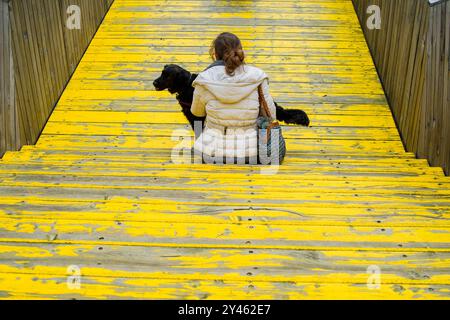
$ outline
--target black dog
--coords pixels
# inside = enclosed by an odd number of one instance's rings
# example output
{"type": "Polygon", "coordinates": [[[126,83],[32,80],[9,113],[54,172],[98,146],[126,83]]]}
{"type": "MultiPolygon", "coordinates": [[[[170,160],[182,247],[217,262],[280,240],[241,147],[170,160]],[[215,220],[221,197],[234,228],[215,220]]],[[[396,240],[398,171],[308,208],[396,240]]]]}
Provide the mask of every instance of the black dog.
{"type": "MultiPolygon", "coordinates": [[[[198,74],[193,74],[177,65],[166,65],[160,77],[153,82],[154,86],[157,91],[167,90],[172,94],[177,94],[176,97],[182,108],[182,111],[190,123],[192,128],[194,128],[194,122],[197,121],[204,123],[205,119],[204,117],[196,117],[191,112],[191,106],[193,99],[194,89],[192,85],[198,74]]],[[[288,124],[293,124],[305,126],[309,126],[310,121],[307,115],[304,111],[291,109],[287,110],[275,103],[277,112],[277,120],[282,121],[288,124]]]]}

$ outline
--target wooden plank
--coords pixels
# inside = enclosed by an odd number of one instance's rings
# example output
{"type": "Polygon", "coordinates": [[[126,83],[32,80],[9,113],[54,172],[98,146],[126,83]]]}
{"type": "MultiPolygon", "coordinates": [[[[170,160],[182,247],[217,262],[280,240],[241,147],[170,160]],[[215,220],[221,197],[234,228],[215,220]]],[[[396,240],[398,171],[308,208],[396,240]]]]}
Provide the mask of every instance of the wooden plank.
{"type": "Polygon", "coordinates": [[[241,249],[250,248],[288,250],[340,250],[351,251],[355,250],[392,251],[445,252],[449,251],[447,244],[450,237],[450,228],[446,227],[429,226],[425,228],[421,227],[395,227],[335,226],[326,224],[321,226],[293,225],[263,225],[236,223],[221,224],[181,222],[143,222],[91,221],[58,219],[58,221],[28,217],[24,219],[12,217],[2,221],[0,226],[1,242],[48,243],[65,244],[118,245],[157,247],[204,248],[237,248],[241,249]]]}
{"type": "MultiPolygon", "coordinates": [[[[126,101],[122,100],[88,100],[84,99],[67,103],[62,102],[58,104],[58,111],[110,111],[131,112],[135,111],[140,112],[180,112],[181,108],[175,99],[171,97],[161,98],[152,101],[135,101],[132,106],[126,101]]],[[[326,114],[335,115],[384,116],[391,116],[388,105],[352,104],[333,104],[319,103],[313,104],[297,103],[283,99],[283,107],[287,109],[298,109],[303,110],[312,116],[326,114]]],[[[57,122],[53,121],[46,126],[46,129],[57,122]]],[[[113,126],[115,124],[107,124],[113,126]]],[[[164,131],[164,128],[159,129],[164,131]]],[[[165,128],[171,128],[167,126],[165,128]]]]}
{"type": "MultiPolygon", "coordinates": [[[[152,165],[156,163],[173,163],[172,159],[167,159],[167,154],[161,154],[142,151],[135,152],[95,151],[92,152],[80,150],[67,151],[59,150],[38,150],[34,147],[27,147],[20,152],[11,152],[7,153],[1,163],[6,165],[14,163],[23,165],[44,163],[58,165],[72,165],[84,163],[88,163],[93,164],[97,163],[100,165],[105,164],[132,167],[134,162],[142,161],[144,168],[147,164],[152,165]]],[[[342,155],[336,154],[305,154],[301,157],[291,157],[285,161],[285,165],[315,166],[319,167],[323,165],[332,166],[352,167],[377,166],[396,168],[401,167],[405,168],[412,167],[426,169],[428,165],[427,159],[417,159],[410,157],[378,157],[375,155],[369,155],[365,156],[361,154],[342,155]]]]}
{"type": "MultiPolygon", "coordinates": [[[[310,41],[298,38],[290,41],[273,39],[268,43],[264,39],[256,40],[242,40],[242,45],[247,49],[260,54],[264,54],[264,48],[269,49],[274,49],[272,52],[282,55],[295,54],[299,55],[308,50],[330,49],[330,54],[339,53],[352,52],[360,57],[366,57],[367,48],[364,42],[357,42],[349,44],[345,41],[335,41],[325,40],[321,41],[316,39],[310,41]],[[303,49],[302,51],[288,50],[298,48],[303,49]]],[[[95,46],[91,47],[88,52],[109,52],[114,51],[131,52],[145,52],[151,48],[159,48],[162,50],[172,47],[175,49],[196,50],[203,50],[205,54],[210,44],[207,39],[193,39],[186,36],[182,39],[174,38],[160,38],[155,39],[139,38],[127,38],[125,39],[108,39],[96,38],[93,43],[95,46]]]]}
{"type": "MultiPolygon", "coordinates": [[[[367,88],[380,89],[379,85],[376,81],[377,78],[373,75],[365,74],[343,74],[323,73],[319,70],[298,70],[295,72],[286,70],[284,73],[278,72],[270,72],[269,75],[273,89],[281,85],[287,85],[296,86],[297,89],[301,89],[303,85],[310,84],[321,84],[325,85],[334,84],[350,85],[357,84],[361,87],[367,88]],[[288,74],[291,81],[286,82],[286,75],[288,74]],[[360,82],[374,80],[366,83],[360,82]]],[[[145,84],[150,87],[155,79],[160,76],[162,69],[154,71],[141,70],[142,72],[130,70],[118,70],[112,71],[104,70],[77,72],[72,79],[74,83],[78,80],[78,85],[89,83],[93,83],[95,79],[98,86],[103,84],[98,80],[122,82],[125,84],[131,81],[140,82],[140,85],[145,84]]],[[[386,110],[389,110],[386,103],[386,110]]]]}
{"type": "MultiPolygon", "coordinates": [[[[281,191],[259,192],[251,188],[242,188],[247,194],[225,190],[176,190],[168,190],[149,189],[103,188],[78,188],[70,185],[64,188],[34,185],[30,183],[29,185],[7,186],[0,186],[1,191],[5,198],[29,200],[37,197],[51,201],[58,201],[62,203],[75,199],[87,202],[110,202],[114,204],[138,204],[143,203],[147,204],[168,203],[176,202],[182,204],[195,204],[205,206],[263,206],[289,208],[301,206],[316,207],[327,207],[339,204],[345,204],[353,207],[372,206],[378,208],[397,208],[404,209],[431,208],[443,210],[448,210],[450,201],[447,195],[441,195],[437,198],[426,194],[421,195],[391,194],[355,194],[311,193],[292,192],[288,194],[281,191]]],[[[157,175],[156,177],[169,177],[162,175],[157,175]]]]}
{"type": "MultiPolygon", "coordinates": [[[[143,62],[150,63],[164,63],[170,60],[172,63],[193,62],[201,62],[205,63],[210,62],[210,57],[206,55],[199,56],[187,54],[156,54],[132,53],[128,54],[119,52],[115,53],[110,52],[106,53],[98,53],[88,52],[84,57],[84,61],[99,62],[120,62],[127,61],[131,63],[143,62]]],[[[359,57],[357,56],[346,57],[324,56],[317,56],[313,55],[308,57],[299,55],[295,56],[287,56],[282,60],[278,61],[279,64],[307,64],[307,63],[333,66],[340,65],[360,66],[372,62],[368,56],[359,57]]],[[[272,55],[260,55],[256,56],[251,56],[247,59],[249,63],[254,64],[268,63],[272,64],[276,62],[277,57],[272,55]]]]}
{"type": "MultiPolygon", "coordinates": [[[[381,88],[372,86],[359,82],[354,84],[344,83],[336,83],[326,84],[325,82],[321,82],[322,86],[318,88],[316,83],[313,82],[301,83],[296,82],[294,78],[293,81],[288,83],[284,82],[271,82],[271,86],[273,94],[280,95],[293,93],[322,92],[326,89],[330,95],[337,94],[383,94],[381,88]]],[[[92,90],[130,90],[134,91],[141,90],[154,90],[153,81],[114,80],[99,80],[88,80],[72,81],[67,88],[69,90],[86,90],[88,87],[92,90]]],[[[160,75],[155,75],[153,79],[155,79],[160,75]]]]}
{"type": "MultiPolygon", "coordinates": [[[[147,183],[149,178],[145,173],[145,169],[125,173],[112,166],[110,177],[104,180],[100,175],[91,175],[83,171],[63,171],[64,167],[57,167],[55,172],[51,175],[46,175],[43,167],[35,165],[23,170],[14,170],[14,167],[8,166],[4,169],[10,169],[12,173],[1,172],[0,179],[3,186],[23,186],[53,188],[68,188],[97,189],[107,192],[111,189],[117,192],[124,189],[133,190],[137,192],[152,190],[158,190],[162,192],[169,190],[202,191],[233,191],[237,188],[249,190],[253,196],[272,192],[275,197],[279,193],[286,192],[298,196],[302,193],[320,194],[333,196],[335,194],[357,197],[361,195],[376,195],[397,196],[406,198],[426,196],[450,196],[449,183],[437,181],[398,181],[391,180],[367,182],[360,180],[351,181],[352,188],[348,189],[349,181],[331,177],[327,180],[334,182],[332,186],[326,183],[313,180],[308,177],[303,181],[297,178],[292,180],[274,179],[272,185],[264,187],[252,188],[252,184],[259,181],[250,177],[238,179],[223,178],[217,174],[203,178],[189,176],[184,178],[189,186],[178,187],[176,177],[160,177],[156,174],[151,176],[152,184],[147,183]]],[[[91,166],[92,170],[104,171],[101,166],[91,166]]],[[[355,171],[365,172],[362,168],[351,168],[355,171]]],[[[322,171],[333,170],[323,166],[322,171]]],[[[368,167],[366,171],[380,169],[368,167]]],[[[396,172],[390,171],[391,176],[396,172]]]]}
{"type": "MultiPolygon", "coordinates": [[[[301,63],[297,63],[293,69],[292,65],[275,64],[267,63],[266,61],[262,61],[256,65],[267,71],[271,75],[277,73],[290,75],[299,73],[318,74],[338,74],[343,77],[368,75],[373,77],[375,69],[372,64],[366,65],[355,66],[349,65],[325,65],[316,63],[309,61],[301,63]]],[[[150,72],[159,73],[163,70],[164,66],[169,60],[161,61],[146,62],[144,61],[133,63],[121,61],[117,62],[105,62],[99,61],[91,62],[87,61],[80,65],[78,70],[85,73],[89,71],[108,71],[112,72],[127,71],[136,71],[148,73],[150,72]]],[[[205,61],[187,61],[179,62],[183,67],[193,72],[200,72],[208,67],[209,63],[205,58],[205,61]]]]}
{"type": "Polygon", "coordinates": [[[0,200],[0,215],[1,219],[14,218],[28,219],[33,218],[52,220],[64,219],[71,220],[97,221],[98,220],[124,223],[128,221],[143,222],[172,222],[176,223],[183,221],[193,224],[198,223],[212,223],[216,224],[245,223],[249,225],[266,225],[269,221],[272,226],[280,225],[317,226],[330,225],[339,226],[392,227],[427,227],[431,226],[440,227],[449,227],[449,213],[439,208],[378,208],[373,206],[359,207],[353,207],[345,204],[330,206],[326,208],[321,207],[281,208],[275,208],[268,206],[241,206],[237,205],[217,206],[205,206],[197,204],[142,203],[130,205],[114,202],[85,202],[74,199],[63,203],[44,199],[38,199],[23,200],[19,198],[0,200]]]}
{"type": "MultiPolygon", "coordinates": [[[[149,112],[125,112],[115,111],[111,112],[95,111],[63,111],[55,110],[51,118],[51,122],[59,122],[66,123],[70,122],[79,123],[129,123],[140,124],[144,123],[149,124],[166,124],[170,123],[174,124],[179,123],[183,124],[188,121],[181,112],[161,112],[157,111],[149,112]]],[[[349,127],[356,126],[362,128],[395,128],[395,124],[392,120],[392,117],[384,116],[366,116],[363,121],[358,116],[344,115],[311,115],[312,125],[319,127],[349,127]]],[[[111,89],[106,92],[111,92],[111,89]]]]}
{"type": "Polygon", "coordinates": [[[243,250],[221,249],[196,249],[145,247],[134,246],[130,247],[104,245],[100,251],[97,245],[71,245],[33,244],[26,246],[22,244],[0,244],[0,271],[6,273],[32,267],[35,271],[28,274],[53,274],[66,275],[64,267],[77,264],[83,271],[83,276],[106,276],[144,278],[157,278],[168,279],[172,278],[205,280],[215,278],[216,280],[259,281],[285,282],[290,281],[320,283],[365,283],[367,276],[367,268],[371,265],[378,265],[383,272],[383,284],[445,284],[448,280],[445,265],[449,263],[449,253],[443,252],[434,254],[441,259],[441,263],[436,263],[433,256],[420,252],[412,252],[330,251],[292,251],[259,249],[243,250]],[[199,274],[199,256],[203,263],[203,272],[199,274]],[[126,263],[127,258],[137,262],[134,266],[126,263]],[[349,272],[343,278],[336,274],[343,271],[349,272]],[[320,265],[321,269],[318,273],[312,265],[320,265]],[[18,261],[17,265],[11,261],[18,261]],[[418,265],[419,260],[424,262],[418,265]],[[168,271],[163,273],[161,269],[168,271]]]}
{"type": "MultiPolygon", "coordinates": [[[[19,174],[45,175],[47,167],[52,166],[53,173],[47,173],[48,177],[62,175],[65,181],[69,181],[69,175],[87,176],[91,177],[102,176],[110,170],[112,183],[114,176],[121,177],[129,177],[135,179],[136,183],[141,178],[151,177],[156,181],[158,177],[167,177],[176,178],[188,164],[184,162],[168,161],[165,156],[151,158],[148,163],[137,169],[133,167],[132,162],[146,157],[129,157],[122,162],[108,159],[102,160],[101,155],[95,155],[98,159],[84,161],[77,157],[73,159],[69,158],[65,161],[56,161],[47,163],[43,161],[33,162],[29,160],[29,164],[25,166],[21,160],[17,163],[5,163],[2,172],[5,185],[11,177],[15,178],[19,174]],[[169,176],[166,169],[171,169],[173,176],[169,176]]],[[[393,166],[389,169],[381,165],[360,164],[360,167],[353,165],[347,166],[341,163],[334,165],[316,165],[317,170],[313,170],[310,166],[302,165],[300,162],[291,161],[279,169],[279,175],[273,178],[275,182],[280,180],[287,184],[291,181],[304,180],[316,180],[323,176],[327,176],[327,181],[344,181],[348,184],[351,182],[364,181],[370,178],[373,183],[379,182],[385,183],[394,181],[404,185],[406,191],[411,181],[413,186],[422,182],[431,182],[443,187],[448,186],[448,182],[442,175],[442,171],[438,168],[409,167],[405,165],[393,166]]],[[[217,166],[216,172],[212,173],[208,172],[213,166],[190,165],[190,169],[194,172],[183,174],[184,178],[214,178],[219,180],[223,179],[244,180],[254,180],[263,181],[264,177],[259,176],[259,166],[239,166],[234,169],[226,165],[217,166]]],[[[447,194],[447,190],[443,188],[440,193],[447,194]]],[[[354,193],[354,189],[349,189],[348,193],[354,193]]],[[[129,155],[124,154],[120,159],[129,155]]],[[[372,163],[376,163],[375,158],[372,163]]]]}
{"type": "Polygon", "coordinates": [[[390,285],[382,286],[380,290],[370,290],[366,284],[318,284],[285,282],[280,283],[239,281],[226,281],[172,280],[164,280],[151,278],[135,279],[129,278],[85,277],[80,290],[70,290],[67,285],[67,276],[53,275],[44,274],[39,276],[27,274],[4,273],[0,275],[0,284],[6,291],[3,297],[11,299],[62,299],[137,299],[175,299],[200,300],[204,299],[227,300],[231,298],[245,300],[266,299],[270,297],[277,299],[343,299],[437,299],[448,298],[449,285],[390,285]],[[118,283],[111,286],[111,282],[118,283]]]}

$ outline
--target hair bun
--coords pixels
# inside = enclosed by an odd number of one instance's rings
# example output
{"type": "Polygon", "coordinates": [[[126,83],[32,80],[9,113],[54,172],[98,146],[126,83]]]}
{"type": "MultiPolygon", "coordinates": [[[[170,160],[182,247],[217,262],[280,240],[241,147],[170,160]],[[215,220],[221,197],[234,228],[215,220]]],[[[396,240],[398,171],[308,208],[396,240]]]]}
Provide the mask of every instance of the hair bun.
{"type": "Polygon", "coordinates": [[[235,70],[239,67],[244,64],[245,56],[241,43],[239,39],[236,35],[226,32],[219,35],[214,41],[211,47],[210,52],[213,59],[219,59],[224,61],[227,74],[229,75],[233,75],[235,70]]]}

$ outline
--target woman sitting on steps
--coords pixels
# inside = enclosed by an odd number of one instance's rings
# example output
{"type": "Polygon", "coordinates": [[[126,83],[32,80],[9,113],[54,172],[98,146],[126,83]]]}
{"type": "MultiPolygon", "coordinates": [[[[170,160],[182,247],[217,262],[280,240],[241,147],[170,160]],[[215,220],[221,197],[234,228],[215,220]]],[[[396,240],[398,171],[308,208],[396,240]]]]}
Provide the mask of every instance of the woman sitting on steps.
{"type": "Polygon", "coordinates": [[[269,85],[268,76],[261,70],[255,67],[244,64],[245,56],[240,40],[236,35],[229,33],[222,33],[214,41],[211,47],[210,54],[215,61],[210,67],[200,74],[193,83],[195,89],[191,111],[195,116],[202,117],[206,116],[205,127],[196,129],[196,131],[203,130],[194,144],[196,154],[202,156],[204,163],[235,163],[242,164],[247,163],[254,164],[258,163],[258,142],[257,121],[260,114],[260,102],[263,97],[271,115],[276,115],[276,107],[272,98],[269,93],[269,85]]]}

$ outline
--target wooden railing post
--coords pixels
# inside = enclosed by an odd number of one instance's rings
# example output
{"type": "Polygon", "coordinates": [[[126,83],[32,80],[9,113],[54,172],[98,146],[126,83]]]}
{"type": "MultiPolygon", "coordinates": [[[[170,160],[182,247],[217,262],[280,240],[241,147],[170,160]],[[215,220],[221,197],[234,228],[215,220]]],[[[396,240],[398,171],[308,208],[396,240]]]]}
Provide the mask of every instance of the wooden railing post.
{"type": "Polygon", "coordinates": [[[18,146],[18,132],[17,113],[15,101],[15,91],[14,66],[11,35],[10,14],[10,0],[0,0],[0,79],[0,157],[6,150],[15,150],[18,146]]]}

